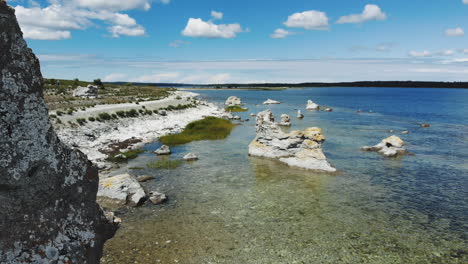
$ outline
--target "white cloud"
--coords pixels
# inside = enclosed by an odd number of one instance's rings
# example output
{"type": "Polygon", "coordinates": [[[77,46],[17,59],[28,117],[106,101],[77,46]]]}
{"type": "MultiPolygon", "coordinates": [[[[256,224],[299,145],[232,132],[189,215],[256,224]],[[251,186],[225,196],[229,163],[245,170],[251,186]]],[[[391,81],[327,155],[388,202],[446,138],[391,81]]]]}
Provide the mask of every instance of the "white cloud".
{"type": "Polygon", "coordinates": [[[446,29],[445,34],[447,36],[453,37],[460,36],[464,36],[464,34],[465,34],[463,29],[459,27],[455,28],[449,29],[446,29]]]}
{"type": "Polygon", "coordinates": [[[149,0],[72,0],[77,6],[82,7],[93,9],[103,9],[113,11],[121,11],[134,9],[138,9],[149,10],[151,7],[149,0]]]}
{"type": "Polygon", "coordinates": [[[278,39],[286,38],[289,35],[291,35],[295,33],[279,28],[277,29],[276,29],[272,35],[270,35],[271,38],[278,39]]]}
{"type": "Polygon", "coordinates": [[[362,23],[367,21],[376,20],[385,20],[387,17],[385,13],[383,12],[379,6],[371,4],[367,4],[369,5],[366,5],[362,13],[360,14],[353,14],[346,16],[342,16],[337,22],[338,24],[353,23],[362,23]]]}
{"type": "Polygon", "coordinates": [[[223,24],[217,25],[210,21],[206,22],[199,18],[190,18],[185,28],[182,32],[182,35],[190,37],[203,38],[233,38],[237,36],[237,32],[238,33],[244,32],[243,31],[239,23],[231,24],[223,24]]]}
{"type": "Polygon", "coordinates": [[[426,50],[425,50],[421,52],[417,51],[411,51],[409,52],[409,56],[414,57],[428,57],[432,56],[431,52],[430,52],[426,50]]]}
{"type": "Polygon", "coordinates": [[[223,18],[223,14],[222,12],[212,11],[211,12],[211,16],[215,19],[221,19],[223,18]]]}
{"type": "Polygon", "coordinates": [[[468,0],[463,0],[461,1],[465,4],[468,4],[468,0]]]}
{"type": "Polygon", "coordinates": [[[126,74],[114,73],[113,73],[104,77],[103,80],[105,82],[110,82],[123,81],[127,76],[126,74]]]}
{"type": "MultiPolygon", "coordinates": [[[[15,6],[15,12],[24,35],[27,39],[50,40],[57,40],[71,38],[71,32],[75,30],[84,30],[90,27],[99,27],[101,25],[94,23],[98,21],[108,24],[107,29],[113,37],[118,37],[122,35],[133,36],[141,36],[145,35],[145,29],[127,14],[116,12],[110,10],[117,9],[116,1],[105,1],[107,4],[102,1],[80,0],[81,2],[59,0],[51,1],[49,6],[42,8],[38,6],[33,6],[29,8],[19,5],[15,6]],[[100,4],[107,8],[99,8],[100,4]]],[[[132,7],[138,7],[138,1],[120,2],[118,3],[123,3],[119,9],[127,9],[132,7]]]]}
{"type": "Polygon", "coordinates": [[[288,27],[299,28],[303,28],[309,30],[327,30],[329,27],[328,18],[326,13],[313,10],[309,10],[311,11],[307,11],[300,13],[295,13],[289,16],[287,21],[283,23],[288,27]]]}
{"type": "Polygon", "coordinates": [[[447,49],[449,50],[445,50],[438,52],[437,51],[437,55],[442,56],[451,56],[455,54],[455,51],[453,50],[447,49]]]}

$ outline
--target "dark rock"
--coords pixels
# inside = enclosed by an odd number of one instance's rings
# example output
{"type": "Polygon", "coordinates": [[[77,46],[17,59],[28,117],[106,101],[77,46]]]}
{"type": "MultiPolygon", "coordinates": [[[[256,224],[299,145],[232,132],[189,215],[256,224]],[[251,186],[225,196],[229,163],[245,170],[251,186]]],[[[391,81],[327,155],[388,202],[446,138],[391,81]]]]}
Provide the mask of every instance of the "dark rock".
{"type": "Polygon", "coordinates": [[[431,127],[430,126],[430,124],[421,124],[420,127],[425,128],[431,127]]]}
{"type": "Polygon", "coordinates": [[[5,1],[0,0],[0,135],[0,144],[2,148],[0,154],[0,263],[56,263],[60,260],[65,263],[99,263],[104,242],[113,236],[119,224],[112,219],[108,220],[95,200],[98,186],[98,171],[91,164],[83,153],[69,148],[59,140],[48,118],[48,110],[43,98],[42,79],[39,62],[24,40],[13,10],[5,1]]]}

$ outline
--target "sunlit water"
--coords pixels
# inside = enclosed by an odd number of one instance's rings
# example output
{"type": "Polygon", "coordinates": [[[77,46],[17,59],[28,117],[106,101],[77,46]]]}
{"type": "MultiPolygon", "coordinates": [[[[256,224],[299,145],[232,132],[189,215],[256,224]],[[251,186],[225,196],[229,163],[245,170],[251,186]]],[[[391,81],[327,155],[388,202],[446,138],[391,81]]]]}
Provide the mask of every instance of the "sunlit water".
{"type": "MultiPolygon", "coordinates": [[[[175,170],[129,170],[128,167],[142,166],[159,158],[148,152],[115,173],[130,172],[137,175],[155,175],[157,180],[144,184],[149,189],[166,193],[171,198],[167,204],[160,206],[147,204],[140,208],[120,211],[124,222],[116,237],[106,244],[104,263],[373,263],[467,263],[468,256],[468,90],[435,89],[315,88],[311,89],[278,91],[200,91],[204,98],[220,104],[230,95],[240,96],[250,111],[239,114],[245,118],[251,113],[271,108],[278,117],[282,112],[291,115],[294,129],[316,126],[323,128],[327,139],[324,148],[331,164],[340,170],[338,174],[317,173],[291,168],[272,160],[247,157],[248,145],[255,135],[254,120],[240,124],[226,140],[195,142],[175,148],[171,159],[180,159],[188,152],[195,152],[200,158],[198,162],[186,163],[175,170]],[[361,146],[376,144],[392,134],[387,130],[401,131],[410,130],[410,135],[398,135],[407,142],[407,147],[414,155],[390,159],[377,154],[359,151],[361,146]],[[305,105],[308,98],[333,108],[333,112],[306,112],[305,105]],[[282,101],[280,105],[265,106],[260,103],[269,98],[282,101]],[[301,121],[296,119],[296,109],[302,109],[306,117],[301,121]],[[431,123],[431,128],[420,128],[418,123],[431,123]],[[376,113],[356,113],[358,109],[371,110],[376,113]]],[[[145,147],[148,151],[154,151],[161,143],[156,142],[145,147]]]]}

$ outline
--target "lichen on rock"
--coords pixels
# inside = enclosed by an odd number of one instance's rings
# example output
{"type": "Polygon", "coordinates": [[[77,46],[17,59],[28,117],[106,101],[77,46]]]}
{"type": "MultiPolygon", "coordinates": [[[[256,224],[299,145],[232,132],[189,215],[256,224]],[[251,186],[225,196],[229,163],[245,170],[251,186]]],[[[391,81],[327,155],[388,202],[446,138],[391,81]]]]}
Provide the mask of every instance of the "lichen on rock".
{"type": "Polygon", "coordinates": [[[39,62],[24,40],[13,10],[5,1],[0,0],[0,135],[0,144],[1,148],[0,159],[0,263],[98,263],[101,256],[104,242],[113,236],[118,226],[106,217],[96,201],[96,196],[98,185],[98,172],[81,152],[69,148],[59,140],[48,119],[48,111],[42,95],[42,78],[39,62]]]}

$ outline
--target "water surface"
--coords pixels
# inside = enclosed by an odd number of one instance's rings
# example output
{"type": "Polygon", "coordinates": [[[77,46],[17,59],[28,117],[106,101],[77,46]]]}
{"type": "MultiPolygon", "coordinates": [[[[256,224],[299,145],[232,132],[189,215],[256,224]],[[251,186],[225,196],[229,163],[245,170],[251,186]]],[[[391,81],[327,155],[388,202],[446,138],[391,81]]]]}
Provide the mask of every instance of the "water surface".
{"type": "MultiPolygon", "coordinates": [[[[147,188],[165,193],[171,198],[167,204],[160,206],[149,205],[120,212],[124,222],[116,237],[106,244],[104,263],[365,263],[466,263],[468,232],[468,91],[447,89],[349,88],[314,88],[276,91],[199,91],[209,101],[222,104],[227,97],[233,95],[241,97],[250,111],[239,114],[247,119],[250,112],[256,113],[269,108],[278,116],[283,112],[292,116],[294,130],[317,126],[323,128],[327,140],[323,148],[330,161],[339,170],[338,174],[319,173],[291,168],[272,160],[247,157],[248,144],[255,136],[254,120],[238,125],[227,139],[218,141],[200,141],[173,148],[172,159],[180,159],[188,152],[198,153],[200,161],[188,163],[174,170],[130,170],[126,167],[114,173],[129,171],[138,175],[153,174],[157,180],[146,184],[147,188]],[[389,130],[399,131],[408,130],[411,134],[399,136],[407,142],[407,147],[414,155],[391,159],[359,150],[360,146],[376,144],[390,135],[389,130]],[[305,106],[308,99],[333,108],[333,112],[306,112],[305,106]],[[260,104],[268,98],[280,101],[284,104],[267,106],[260,104]],[[295,120],[296,109],[301,109],[305,115],[304,120],[295,120]],[[420,128],[419,123],[430,123],[431,128],[420,128]],[[356,113],[359,108],[373,113],[356,113]]],[[[129,163],[129,167],[141,166],[158,158],[148,153],[129,163]]],[[[157,142],[145,146],[146,150],[154,150],[161,145],[157,142]]]]}

